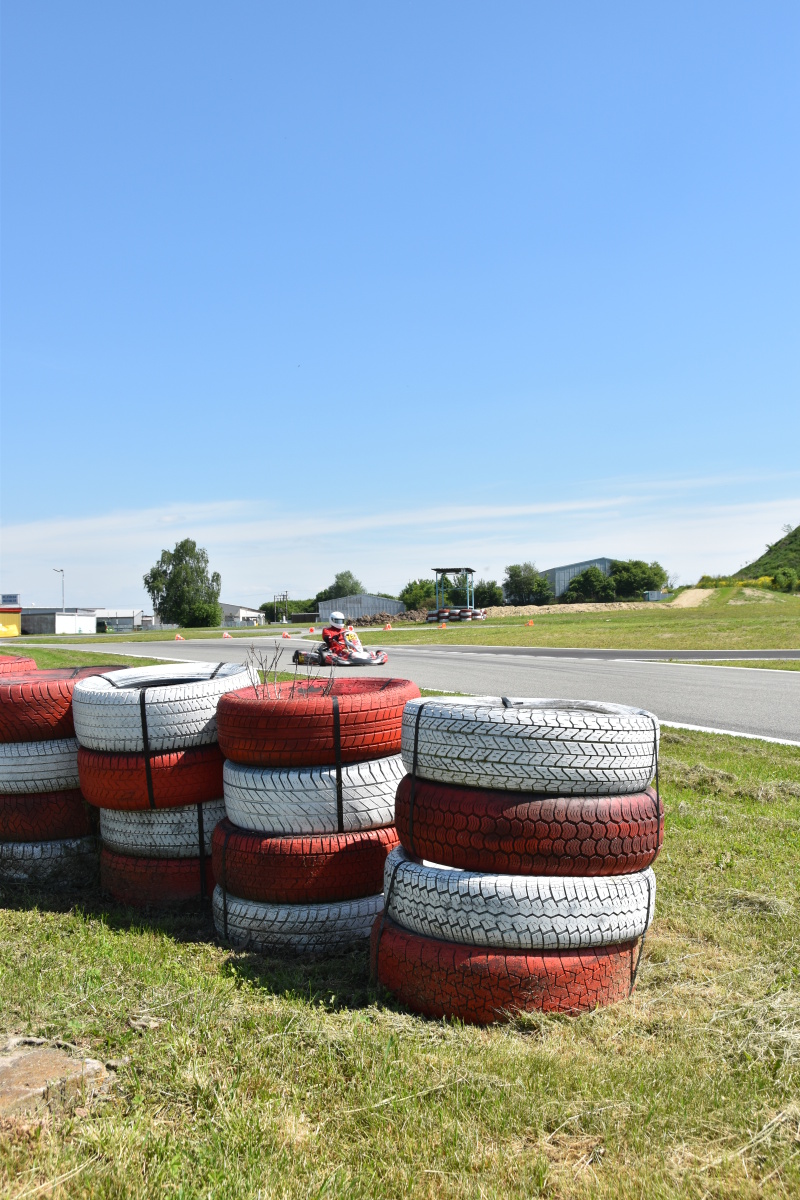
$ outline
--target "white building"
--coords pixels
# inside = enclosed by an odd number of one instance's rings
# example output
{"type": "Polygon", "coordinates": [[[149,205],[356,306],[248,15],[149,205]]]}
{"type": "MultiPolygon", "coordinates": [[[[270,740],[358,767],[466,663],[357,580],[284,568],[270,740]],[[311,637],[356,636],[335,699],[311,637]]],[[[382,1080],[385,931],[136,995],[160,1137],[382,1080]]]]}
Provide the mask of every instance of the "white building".
{"type": "Polygon", "coordinates": [[[22,633],[31,635],[38,634],[72,635],[131,631],[142,628],[142,609],[70,608],[65,609],[30,606],[22,609],[22,633]]]}
{"type": "Polygon", "coordinates": [[[50,634],[58,635],[71,634],[95,634],[97,625],[95,609],[71,608],[65,610],[34,606],[22,608],[21,616],[21,631],[23,635],[50,634]]]}
{"type": "Polygon", "coordinates": [[[264,625],[266,621],[265,613],[261,610],[233,604],[219,603],[223,613],[222,622],[223,626],[237,626],[242,627],[260,625],[264,625]]]}

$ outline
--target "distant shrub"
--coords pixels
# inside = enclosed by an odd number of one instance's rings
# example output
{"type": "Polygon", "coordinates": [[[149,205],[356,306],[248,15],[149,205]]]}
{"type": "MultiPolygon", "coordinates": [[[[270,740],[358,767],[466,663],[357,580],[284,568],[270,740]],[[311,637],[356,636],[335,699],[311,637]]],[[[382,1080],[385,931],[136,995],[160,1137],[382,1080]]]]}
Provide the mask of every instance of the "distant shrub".
{"type": "Polygon", "coordinates": [[[495,580],[488,581],[481,579],[474,585],[475,605],[480,608],[487,607],[498,606],[503,604],[503,592],[501,588],[495,580]]]}
{"type": "Polygon", "coordinates": [[[572,579],[563,594],[564,601],[568,603],[585,602],[608,602],[616,599],[616,592],[614,578],[605,576],[599,568],[591,566],[572,579]]]}
{"type": "Polygon", "coordinates": [[[406,606],[407,610],[431,609],[435,602],[435,590],[433,580],[426,578],[415,580],[410,580],[399,594],[399,598],[406,606]]]}
{"type": "Polygon", "coordinates": [[[667,582],[667,571],[657,562],[647,563],[641,560],[612,560],[610,575],[614,582],[616,597],[622,599],[639,599],[645,591],[660,591],[667,582]]]}
{"type": "Polygon", "coordinates": [[[546,577],[541,575],[533,562],[528,561],[521,564],[514,564],[506,566],[506,575],[503,582],[503,593],[508,604],[521,606],[533,604],[542,605],[551,602],[555,598],[546,577]]]}
{"type": "Polygon", "coordinates": [[[776,571],[775,575],[772,580],[772,585],[775,590],[786,592],[792,592],[798,587],[798,573],[794,570],[790,568],[783,568],[776,571]]]}

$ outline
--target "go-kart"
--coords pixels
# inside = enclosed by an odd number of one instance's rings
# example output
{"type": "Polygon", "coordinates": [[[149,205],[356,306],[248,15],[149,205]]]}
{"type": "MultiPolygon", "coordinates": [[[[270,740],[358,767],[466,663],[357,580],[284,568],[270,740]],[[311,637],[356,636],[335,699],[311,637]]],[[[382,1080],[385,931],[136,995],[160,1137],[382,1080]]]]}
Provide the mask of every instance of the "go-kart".
{"type": "Polygon", "coordinates": [[[364,648],[357,633],[351,629],[344,630],[345,651],[328,647],[324,641],[307,650],[295,650],[292,659],[293,663],[300,665],[331,666],[361,666],[384,665],[388,660],[387,652],[380,650],[368,650],[364,648]]]}

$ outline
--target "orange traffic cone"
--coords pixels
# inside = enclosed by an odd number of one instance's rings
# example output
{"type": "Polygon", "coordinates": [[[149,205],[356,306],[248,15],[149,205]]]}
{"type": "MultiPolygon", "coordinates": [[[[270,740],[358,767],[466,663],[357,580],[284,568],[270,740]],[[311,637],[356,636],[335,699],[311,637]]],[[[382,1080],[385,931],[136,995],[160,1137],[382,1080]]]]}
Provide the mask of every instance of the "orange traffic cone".
{"type": "Polygon", "coordinates": [[[285,631],[281,633],[282,638],[286,639],[290,638],[290,634],[289,633],[285,631]]]}
{"type": "Polygon", "coordinates": [[[224,638],[229,638],[229,640],[232,636],[229,632],[225,631],[222,636],[224,638]]]}
{"type": "Polygon", "coordinates": [[[314,633],[315,631],[314,627],[313,626],[309,627],[309,633],[314,633]]]}
{"type": "Polygon", "coordinates": [[[440,629],[446,629],[447,627],[446,623],[445,622],[441,622],[439,626],[440,629]]]}
{"type": "Polygon", "coordinates": [[[185,641],[185,638],[180,635],[181,634],[176,634],[174,640],[179,641],[185,641]]]}
{"type": "Polygon", "coordinates": [[[534,621],[531,619],[532,620],[528,620],[527,624],[528,626],[532,626],[534,625],[534,621]]]}
{"type": "Polygon", "coordinates": [[[384,627],[384,631],[389,631],[393,628],[392,627],[391,623],[387,623],[384,627]]]}

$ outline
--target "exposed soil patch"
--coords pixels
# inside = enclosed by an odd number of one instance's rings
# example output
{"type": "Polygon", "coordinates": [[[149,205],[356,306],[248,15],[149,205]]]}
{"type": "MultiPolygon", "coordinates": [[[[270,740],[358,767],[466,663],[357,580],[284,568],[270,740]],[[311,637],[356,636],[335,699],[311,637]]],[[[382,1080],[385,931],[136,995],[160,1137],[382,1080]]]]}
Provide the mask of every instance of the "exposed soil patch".
{"type": "Polygon", "coordinates": [[[75,1057],[65,1050],[49,1045],[28,1045],[21,1039],[11,1038],[0,1054],[0,1117],[35,1111],[55,1104],[60,1106],[73,1097],[85,1102],[102,1089],[107,1080],[106,1068],[99,1060],[75,1057]]]}
{"type": "Polygon", "coordinates": [[[689,608],[698,607],[706,601],[713,593],[714,589],[694,588],[690,588],[680,593],[670,603],[670,608],[689,608]]]}

